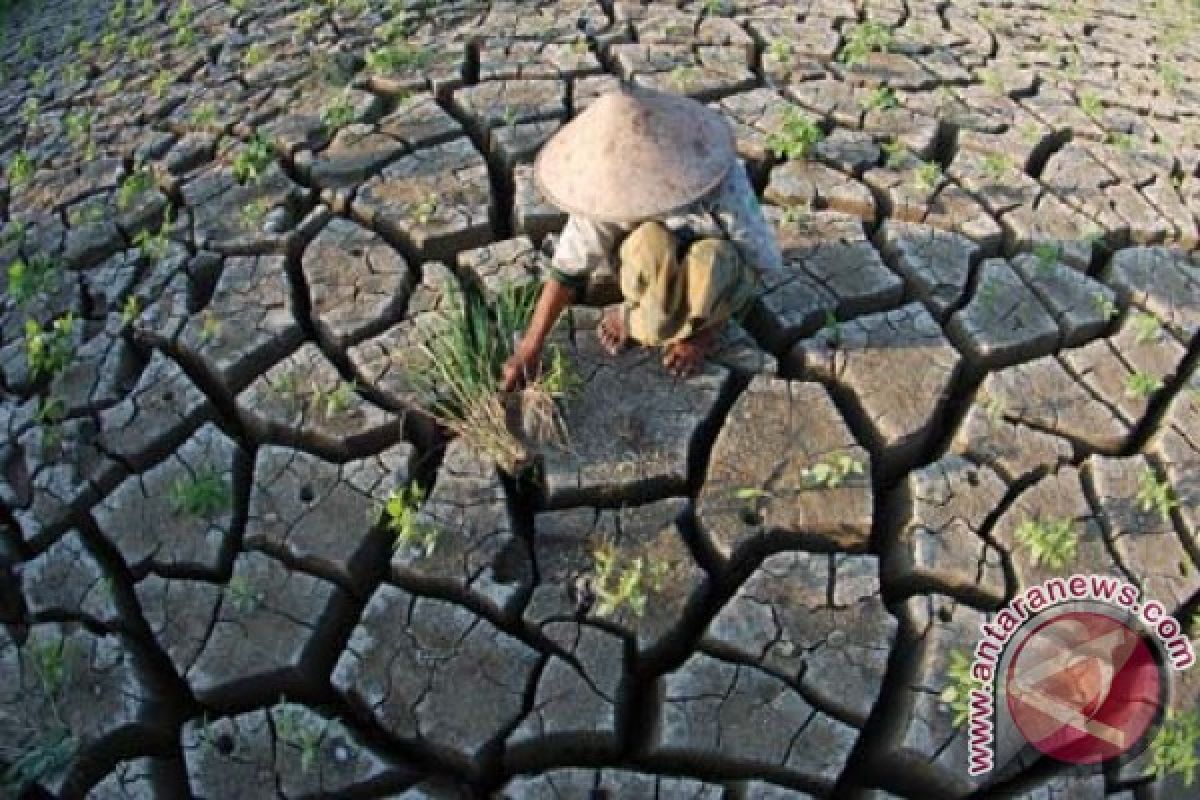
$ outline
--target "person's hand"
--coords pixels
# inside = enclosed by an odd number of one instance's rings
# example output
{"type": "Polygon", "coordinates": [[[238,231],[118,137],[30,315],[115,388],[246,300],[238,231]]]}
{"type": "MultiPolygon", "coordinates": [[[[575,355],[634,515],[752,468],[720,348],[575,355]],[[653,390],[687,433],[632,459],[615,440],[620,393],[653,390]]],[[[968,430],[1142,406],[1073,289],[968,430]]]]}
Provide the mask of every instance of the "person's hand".
{"type": "Polygon", "coordinates": [[[503,366],[501,380],[501,389],[506,392],[515,390],[522,387],[527,380],[537,375],[540,370],[541,352],[541,347],[527,337],[519,342],[512,355],[503,366]]]}

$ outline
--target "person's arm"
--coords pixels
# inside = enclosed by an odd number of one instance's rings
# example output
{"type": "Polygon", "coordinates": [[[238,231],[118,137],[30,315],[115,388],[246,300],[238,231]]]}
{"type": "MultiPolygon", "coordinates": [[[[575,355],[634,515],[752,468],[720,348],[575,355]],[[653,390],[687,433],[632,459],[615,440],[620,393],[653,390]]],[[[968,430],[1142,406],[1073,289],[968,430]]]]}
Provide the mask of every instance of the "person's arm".
{"type": "Polygon", "coordinates": [[[576,291],[552,277],[544,283],[528,328],[517,345],[512,356],[503,367],[501,387],[503,391],[513,391],[536,373],[545,342],[562,312],[573,300],[576,291]]]}
{"type": "Polygon", "coordinates": [[[608,262],[620,231],[617,226],[588,220],[572,215],[557,242],[553,259],[530,324],[514,352],[503,368],[501,388],[505,391],[513,391],[538,372],[542,350],[549,335],[563,310],[586,290],[589,275],[598,267],[608,262]]]}
{"type": "Polygon", "coordinates": [[[719,202],[721,223],[744,260],[763,277],[783,271],[783,258],[773,228],[765,218],[742,164],[738,162],[731,167],[728,175],[721,185],[719,202]]]}

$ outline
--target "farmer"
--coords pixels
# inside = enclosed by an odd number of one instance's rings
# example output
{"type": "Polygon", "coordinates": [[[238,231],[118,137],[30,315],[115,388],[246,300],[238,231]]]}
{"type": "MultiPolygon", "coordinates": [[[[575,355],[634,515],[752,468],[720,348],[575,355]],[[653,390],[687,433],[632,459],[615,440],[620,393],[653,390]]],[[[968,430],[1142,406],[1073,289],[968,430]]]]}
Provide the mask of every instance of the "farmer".
{"type": "Polygon", "coordinates": [[[614,356],[630,342],[664,348],[664,367],[676,377],[686,377],[701,368],[724,324],[752,301],[760,275],[782,269],[781,253],[737,156],[732,130],[720,114],[689,98],[640,88],[624,88],[599,98],[545,144],[535,163],[535,178],[545,198],[571,214],[559,240],[530,325],[503,369],[503,389],[512,390],[538,371],[543,344],[563,310],[585,291],[589,276],[600,267],[615,268],[624,301],[605,310],[597,333],[604,349],[614,356]]]}

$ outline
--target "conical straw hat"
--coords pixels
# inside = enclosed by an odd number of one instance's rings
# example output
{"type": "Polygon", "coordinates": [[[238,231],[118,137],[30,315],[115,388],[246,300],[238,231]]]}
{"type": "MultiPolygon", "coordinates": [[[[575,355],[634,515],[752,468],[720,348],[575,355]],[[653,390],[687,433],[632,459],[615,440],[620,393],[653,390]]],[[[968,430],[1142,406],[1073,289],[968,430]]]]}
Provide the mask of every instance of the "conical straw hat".
{"type": "Polygon", "coordinates": [[[535,176],[539,189],[550,202],[566,211],[600,221],[632,222],[660,216],[699,199],[719,183],[737,157],[732,129],[720,114],[689,98],[641,88],[628,88],[598,97],[589,107],[561,129],[544,145],[535,162],[535,176]]]}

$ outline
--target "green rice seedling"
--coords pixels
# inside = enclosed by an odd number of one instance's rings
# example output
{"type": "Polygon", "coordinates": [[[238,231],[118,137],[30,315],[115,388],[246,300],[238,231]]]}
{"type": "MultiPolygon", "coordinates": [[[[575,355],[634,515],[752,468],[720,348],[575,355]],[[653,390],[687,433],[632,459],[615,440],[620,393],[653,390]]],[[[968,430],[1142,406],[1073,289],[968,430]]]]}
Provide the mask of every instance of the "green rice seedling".
{"type": "Polygon", "coordinates": [[[174,513],[199,518],[210,519],[229,508],[232,502],[231,486],[221,472],[212,467],[206,467],[186,477],[179,478],[171,484],[168,494],[174,513]]]}
{"type": "Polygon", "coordinates": [[[1195,779],[1196,770],[1200,765],[1200,711],[1193,709],[1184,710],[1168,709],[1163,723],[1150,744],[1151,761],[1147,775],[1163,779],[1173,774],[1180,775],[1187,786],[1191,786],[1195,779]]]}
{"type": "Polygon", "coordinates": [[[197,105],[190,113],[189,118],[192,124],[198,127],[207,127],[216,123],[218,116],[217,110],[214,104],[206,101],[197,105]]]}
{"type": "Polygon", "coordinates": [[[841,62],[851,66],[864,63],[872,52],[887,52],[893,43],[893,35],[891,31],[879,23],[869,21],[853,25],[845,34],[843,45],[837,57],[841,62]]]}
{"type": "Polygon", "coordinates": [[[789,105],[784,112],[781,125],[767,136],[767,148],[778,158],[792,160],[806,159],[825,134],[815,120],[794,105],[789,105]]]}
{"type": "Polygon", "coordinates": [[[433,54],[428,48],[415,46],[407,42],[397,42],[368,52],[366,58],[367,66],[373,71],[385,74],[393,74],[424,69],[431,62],[433,54]]]}
{"type": "Polygon", "coordinates": [[[1173,62],[1168,62],[1159,65],[1157,72],[1160,80],[1167,91],[1171,94],[1176,95],[1184,85],[1186,77],[1183,71],[1173,62]]]}
{"type": "Polygon", "coordinates": [[[881,144],[881,149],[885,156],[885,166],[892,169],[899,169],[903,167],[906,162],[914,158],[910,151],[897,139],[895,139],[881,144]]]}
{"type": "Polygon", "coordinates": [[[267,168],[274,161],[274,146],[262,135],[256,133],[242,148],[234,158],[232,164],[233,176],[238,183],[243,184],[248,182],[257,183],[267,168]]]}
{"type": "Polygon", "coordinates": [[[87,141],[91,133],[91,115],[86,109],[78,109],[66,114],[63,118],[64,131],[69,141],[79,147],[87,141]]]}
{"type": "Polygon", "coordinates": [[[25,336],[24,340],[26,361],[31,375],[35,380],[41,376],[53,378],[65,371],[74,358],[74,348],[73,335],[77,321],[71,311],[53,321],[49,330],[43,330],[40,324],[34,319],[27,319],[25,323],[25,336]]]}
{"type": "Polygon", "coordinates": [[[591,576],[591,587],[596,597],[595,614],[600,617],[611,617],[626,608],[636,617],[644,616],[650,592],[662,592],[669,566],[666,562],[647,558],[643,556],[635,556],[623,562],[618,551],[611,543],[605,542],[593,550],[593,568],[591,576]]]}
{"type": "Polygon", "coordinates": [[[118,209],[122,211],[128,210],[143,193],[149,191],[154,185],[153,175],[149,167],[139,165],[124,178],[118,188],[116,196],[116,204],[118,209]]]}
{"type": "Polygon", "coordinates": [[[248,614],[253,613],[262,607],[266,599],[266,594],[262,589],[252,586],[248,580],[242,575],[233,575],[224,589],[224,593],[236,611],[242,614],[248,614]]]}
{"type": "Polygon", "coordinates": [[[670,72],[669,79],[672,85],[681,91],[685,91],[689,88],[693,86],[700,76],[700,72],[699,68],[693,65],[678,65],[670,72]]]}
{"type": "Polygon", "coordinates": [[[408,486],[392,489],[378,513],[378,520],[394,538],[393,548],[422,553],[426,558],[435,551],[440,533],[438,528],[420,518],[419,509],[425,498],[424,490],[417,484],[411,482],[408,486]]]}
{"type": "Polygon", "coordinates": [[[248,47],[242,59],[244,64],[249,68],[253,68],[266,62],[270,56],[270,52],[266,45],[260,42],[256,42],[248,47]]]}
{"type": "Polygon", "coordinates": [[[1135,371],[1128,376],[1125,382],[1125,395],[1132,399],[1145,399],[1164,387],[1163,381],[1156,376],[1140,371],[1135,371]]]}
{"type": "Polygon", "coordinates": [[[1046,274],[1054,270],[1059,261],[1061,253],[1061,249],[1058,243],[1054,242],[1040,242],[1034,245],[1033,252],[1035,257],[1037,270],[1039,274],[1046,274]]]}
{"type": "Polygon", "coordinates": [[[794,56],[795,49],[793,44],[788,40],[781,37],[777,37],[771,41],[766,50],[766,55],[772,60],[780,64],[790,64],[794,56]]]}
{"type": "Polygon", "coordinates": [[[1130,316],[1130,323],[1135,335],[1135,339],[1138,344],[1145,344],[1160,340],[1163,334],[1163,330],[1161,322],[1157,316],[1151,313],[1138,311],[1130,316]]]}
{"type": "MultiPolygon", "coordinates": [[[[463,298],[454,298],[440,324],[433,326],[417,349],[419,354],[402,365],[423,409],[444,426],[463,437],[476,450],[492,458],[501,468],[511,473],[529,464],[529,447],[509,428],[507,400],[497,391],[503,366],[530,320],[536,300],[536,287],[505,287],[496,296],[493,308],[472,291],[463,298]]],[[[565,444],[565,432],[550,390],[541,375],[534,376],[518,397],[537,432],[533,438],[556,445],[565,444]]],[[[562,388],[562,379],[556,379],[555,391],[562,388]]]]}
{"type": "Polygon", "coordinates": [[[302,773],[308,774],[314,766],[321,747],[332,726],[331,722],[323,719],[315,725],[301,707],[284,703],[282,699],[271,714],[277,741],[296,748],[300,751],[300,764],[302,773]]]}
{"type": "Polygon", "coordinates": [[[255,229],[261,228],[263,222],[266,216],[270,212],[272,205],[268,199],[259,197],[245,204],[240,210],[240,214],[243,221],[248,227],[255,229]]]}
{"type": "Polygon", "coordinates": [[[1089,90],[1085,90],[1079,93],[1078,101],[1079,107],[1085,115],[1095,120],[1100,118],[1104,112],[1105,106],[1103,102],[1098,95],[1089,90]]]}
{"type": "Polygon", "coordinates": [[[40,102],[36,97],[28,96],[21,107],[20,118],[27,127],[32,127],[36,125],[40,115],[40,102]]]}
{"type": "Polygon", "coordinates": [[[983,158],[983,172],[988,179],[994,182],[999,182],[1003,180],[1009,175],[1016,171],[1016,165],[1012,157],[1005,154],[989,153],[983,158]]]}
{"type": "Polygon", "coordinates": [[[1171,524],[1170,511],[1180,505],[1169,484],[1164,480],[1160,481],[1156,473],[1152,468],[1146,467],[1139,472],[1136,501],[1140,510],[1147,513],[1153,511],[1157,512],[1165,524],[1171,524]]]}
{"type": "Polygon", "coordinates": [[[355,118],[355,108],[348,95],[342,94],[337,99],[326,105],[321,114],[322,127],[327,133],[332,134],[353,123],[355,118]]]}
{"type": "Polygon", "coordinates": [[[1113,299],[1100,292],[1094,292],[1091,297],[1093,305],[1102,316],[1110,320],[1119,315],[1120,309],[1113,299]]]}
{"type": "Polygon", "coordinates": [[[862,107],[866,110],[890,110],[899,107],[899,100],[893,88],[882,86],[871,90],[862,102],[862,107]]]}
{"type": "Polygon", "coordinates": [[[153,263],[161,262],[169,253],[170,240],[169,236],[172,222],[172,216],[169,208],[164,214],[158,232],[153,232],[148,229],[141,230],[134,236],[134,244],[139,250],[143,258],[153,263]]]}
{"type": "Polygon", "coordinates": [[[947,684],[939,696],[939,701],[951,710],[953,728],[959,728],[970,718],[971,692],[977,689],[984,689],[985,685],[972,674],[972,661],[967,651],[959,649],[950,652],[947,667],[947,684]]]}
{"type": "Polygon", "coordinates": [[[123,325],[128,326],[135,322],[140,315],[142,310],[141,302],[138,296],[130,294],[125,300],[121,308],[120,318],[123,325]]]}
{"type": "Polygon", "coordinates": [[[437,195],[429,194],[422,200],[413,207],[412,214],[413,218],[422,225],[428,225],[438,211],[439,205],[437,195]]]}
{"type": "Polygon", "coordinates": [[[165,96],[167,91],[175,82],[175,75],[171,72],[167,70],[160,70],[151,82],[150,87],[151,93],[157,98],[161,98],[165,96]]]}
{"type": "Polygon", "coordinates": [[[1074,522],[1068,519],[1033,519],[1027,518],[1021,522],[1015,532],[1016,539],[1029,553],[1031,562],[1035,567],[1043,565],[1052,569],[1061,570],[1074,560],[1077,552],[1078,536],[1074,522]]]}
{"type": "Polygon", "coordinates": [[[835,489],[843,485],[850,476],[864,474],[864,465],[861,461],[846,454],[838,454],[834,453],[827,456],[815,464],[802,470],[801,475],[806,484],[811,487],[835,489]]]}
{"type": "Polygon", "coordinates": [[[44,254],[37,254],[27,259],[16,259],[7,268],[7,293],[22,309],[39,296],[51,293],[58,288],[60,280],[60,269],[54,261],[44,254]]]}
{"type": "Polygon", "coordinates": [[[942,168],[936,161],[921,161],[914,170],[913,181],[914,187],[921,191],[931,191],[935,189],[941,181],[942,177],[942,168]]]}

